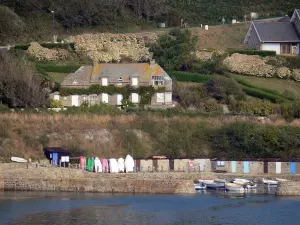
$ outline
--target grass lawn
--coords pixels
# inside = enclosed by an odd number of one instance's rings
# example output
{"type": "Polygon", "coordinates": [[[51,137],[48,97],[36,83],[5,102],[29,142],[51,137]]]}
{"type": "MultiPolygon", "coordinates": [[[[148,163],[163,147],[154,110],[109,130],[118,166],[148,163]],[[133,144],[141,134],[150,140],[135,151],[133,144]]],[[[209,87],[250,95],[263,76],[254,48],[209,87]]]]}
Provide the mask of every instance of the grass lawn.
{"type": "Polygon", "coordinates": [[[260,88],[265,88],[278,91],[278,92],[283,93],[287,90],[288,91],[293,93],[297,99],[300,99],[300,83],[295,82],[293,81],[277,79],[278,78],[264,78],[248,76],[238,75],[236,74],[232,76],[234,76],[243,79],[260,88]]]}
{"type": "Polygon", "coordinates": [[[67,73],[52,73],[50,72],[48,73],[51,78],[53,78],[54,81],[58,83],[62,83],[62,82],[67,75],[70,75],[67,73]]]}

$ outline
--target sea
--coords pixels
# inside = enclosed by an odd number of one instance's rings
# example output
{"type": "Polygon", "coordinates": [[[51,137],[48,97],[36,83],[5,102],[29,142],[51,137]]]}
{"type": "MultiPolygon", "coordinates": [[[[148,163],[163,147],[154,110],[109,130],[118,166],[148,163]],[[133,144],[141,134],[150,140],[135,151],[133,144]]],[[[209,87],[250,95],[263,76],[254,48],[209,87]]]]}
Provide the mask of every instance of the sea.
{"type": "Polygon", "coordinates": [[[223,190],[211,190],[200,191],[195,194],[183,195],[174,195],[160,194],[156,195],[134,194],[70,193],[46,192],[4,192],[0,193],[0,224],[3,225],[151,225],[193,225],[200,224],[219,225],[224,224],[229,225],[284,224],[300,224],[300,197],[279,197],[274,194],[276,189],[263,187],[257,190],[243,193],[227,192],[223,190]]]}

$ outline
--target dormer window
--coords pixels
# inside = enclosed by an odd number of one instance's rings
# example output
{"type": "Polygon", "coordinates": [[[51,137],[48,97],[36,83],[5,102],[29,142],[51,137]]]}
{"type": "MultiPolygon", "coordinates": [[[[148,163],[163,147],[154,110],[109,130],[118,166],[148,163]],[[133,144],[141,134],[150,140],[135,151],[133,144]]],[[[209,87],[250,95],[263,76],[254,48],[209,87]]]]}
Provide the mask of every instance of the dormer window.
{"type": "Polygon", "coordinates": [[[71,83],[74,84],[78,84],[77,80],[75,80],[71,83]]]}
{"type": "Polygon", "coordinates": [[[163,76],[152,76],[152,85],[155,86],[163,86],[164,84],[164,80],[163,76]]]}
{"type": "Polygon", "coordinates": [[[118,78],[118,82],[123,82],[123,80],[121,76],[118,78]]]}

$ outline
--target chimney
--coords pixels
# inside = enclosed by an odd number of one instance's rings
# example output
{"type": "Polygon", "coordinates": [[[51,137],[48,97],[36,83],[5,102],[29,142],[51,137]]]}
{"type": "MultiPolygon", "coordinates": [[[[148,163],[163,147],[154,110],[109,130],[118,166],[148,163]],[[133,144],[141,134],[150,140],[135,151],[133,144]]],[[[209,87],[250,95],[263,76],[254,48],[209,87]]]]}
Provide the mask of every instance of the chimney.
{"type": "Polygon", "coordinates": [[[150,67],[152,67],[156,64],[155,59],[151,59],[149,65],[150,63],[150,67]]]}

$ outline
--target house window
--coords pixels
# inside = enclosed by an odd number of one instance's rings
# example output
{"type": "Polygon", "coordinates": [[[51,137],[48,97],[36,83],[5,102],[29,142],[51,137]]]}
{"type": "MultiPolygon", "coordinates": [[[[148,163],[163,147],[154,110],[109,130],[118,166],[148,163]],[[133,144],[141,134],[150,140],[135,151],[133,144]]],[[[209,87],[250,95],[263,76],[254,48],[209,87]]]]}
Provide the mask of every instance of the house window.
{"type": "Polygon", "coordinates": [[[164,103],[165,101],[164,97],[165,97],[164,93],[157,93],[156,95],[157,99],[156,102],[159,103],[164,103]]]}
{"type": "Polygon", "coordinates": [[[291,44],[281,44],[281,54],[291,54],[291,44]]]}
{"type": "Polygon", "coordinates": [[[136,93],[132,93],[131,95],[131,99],[132,103],[139,103],[139,95],[136,93]]]}
{"type": "Polygon", "coordinates": [[[108,103],[108,94],[104,93],[102,95],[102,102],[104,103],[108,103]]]}
{"type": "Polygon", "coordinates": [[[121,76],[118,78],[118,82],[123,82],[123,80],[121,76]]]}
{"type": "Polygon", "coordinates": [[[108,78],[102,78],[102,86],[108,86],[108,78]]]}
{"type": "Polygon", "coordinates": [[[155,86],[160,86],[164,85],[164,80],[163,76],[152,76],[152,85],[155,86]]]}
{"type": "Polygon", "coordinates": [[[132,86],[138,86],[138,78],[132,78],[132,86]]]}

